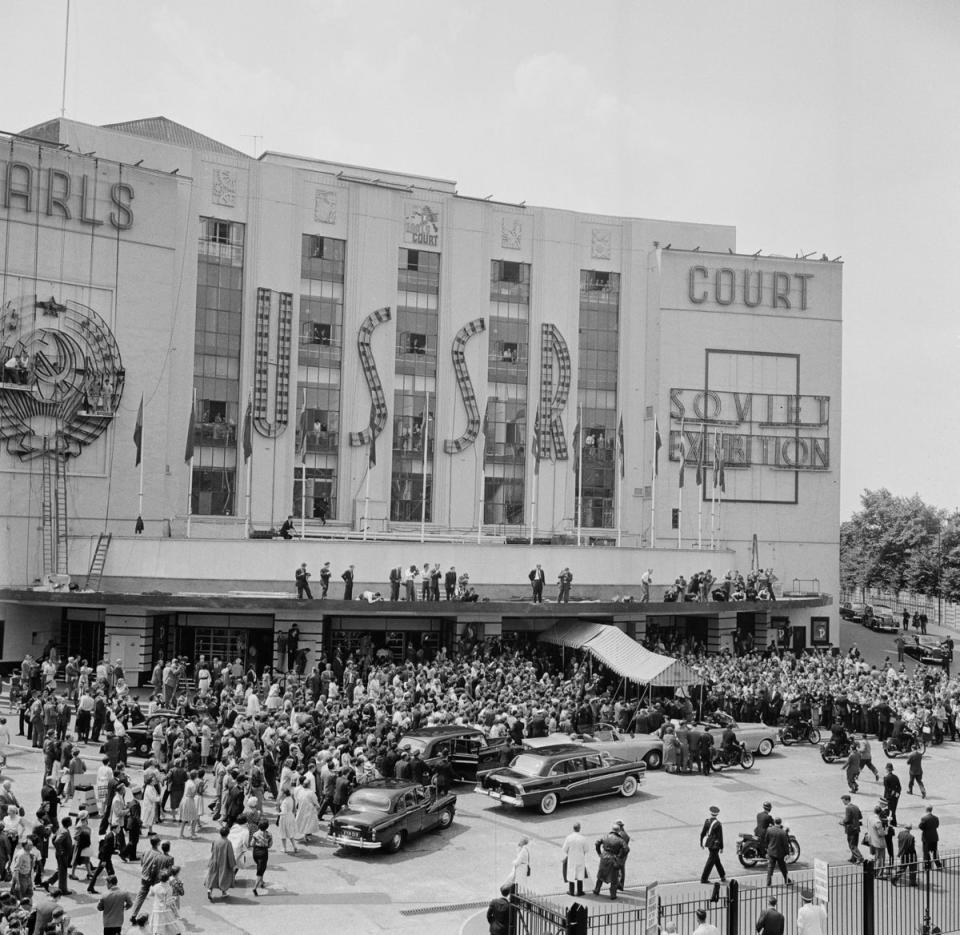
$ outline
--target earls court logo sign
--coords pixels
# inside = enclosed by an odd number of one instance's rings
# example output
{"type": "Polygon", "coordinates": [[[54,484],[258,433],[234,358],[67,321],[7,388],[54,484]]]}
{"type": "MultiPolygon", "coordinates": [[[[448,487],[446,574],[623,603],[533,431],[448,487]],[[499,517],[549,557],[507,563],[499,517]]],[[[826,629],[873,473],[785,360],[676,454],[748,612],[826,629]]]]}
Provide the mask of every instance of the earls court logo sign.
{"type": "Polygon", "coordinates": [[[406,207],[404,222],[404,242],[415,246],[434,247],[439,246],[440,216],[439,209],[427,204],[411,204],[406,207]]]}

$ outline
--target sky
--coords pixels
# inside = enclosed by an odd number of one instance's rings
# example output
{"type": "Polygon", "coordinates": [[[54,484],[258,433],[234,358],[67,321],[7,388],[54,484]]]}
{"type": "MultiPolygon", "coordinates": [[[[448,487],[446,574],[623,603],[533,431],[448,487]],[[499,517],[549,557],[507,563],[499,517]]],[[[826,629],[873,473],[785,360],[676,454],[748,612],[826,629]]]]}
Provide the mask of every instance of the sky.
{"type": "MultiPolygon", "coordinates": [[[[960,449],[953,369],[960,350],[958,150],[960,142],[960,3],[875,0],[783,2],[560,0],[271,0],[71,0],[65,102],[66,117],[93,125],[163,115],[253,155],[270,150],[455,180],[461,194],[595,213],[735,225],[739,252],[842,256],[844,262],[841,519],[858,509],[862,490],[882,487],[954,511],[960,504],[954,472],[960,449]]],[[[66,0],[1,0],[0,23],[6,36],[0,70],[4,91],[0,129],[13,133],[61,114],[66,0]]]]}

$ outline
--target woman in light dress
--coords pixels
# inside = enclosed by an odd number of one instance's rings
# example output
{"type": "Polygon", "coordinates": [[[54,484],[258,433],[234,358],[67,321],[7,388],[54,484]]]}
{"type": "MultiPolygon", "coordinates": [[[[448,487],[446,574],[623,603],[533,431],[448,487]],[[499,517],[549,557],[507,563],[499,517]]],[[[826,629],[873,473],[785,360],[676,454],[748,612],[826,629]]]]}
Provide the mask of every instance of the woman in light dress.
{"type": "Polygon", "coordinates": [[[296,800],[296,814],[295,825],[297,837],[305,840],[320,833],[320,826],[318,818],[319,804],[316,795],[309,786],[307,779],[303,777],[293,793],[296,800]]]}
{"type": "Polygon", "coordinates": [[[189,826],[191,839],[196,836],[200,817],[200,803],[198,791],[198,774],[196,770],[191,770],[188,775],[188,779],[185,785],[182,799],[179,806],[180,838],[184,837],[185,829],[189,826]]]}
{"type": "Polygon", "coordinates": [[[278,824],[282,850],[287,854],[287,841],[291,846],[293,854],[297,853],[295,838],[297,834],[295,812],[295,803],[291,791],[287,789],[280,792],[279,819],[278,824]]]}
{"type": "Polygon", "coordinates": [[[249,849],[251,828],[245,815],[240,815],[230,829],[228,835],[228,839],[233,849],[237,870],[247,865],[247,859],[246,854],[249,849]]]}
{"type": "Polygon", "coordinates": [[[298,775],[293,766],[293,759],[287,758],[284,762],[281,770],[280,781],[280,792],[288,791],[292,792],[298,781],[298,775]]]}
{"type": "Polygon", "coordinates": [[[170,882],[171,872],[169,868],[165,868],[160,872],[159,881],[150,888],[149,893],[153,900],[150,916],[150,935],[181,935],[183,928],[177,912],[176,903],[176,895],[170,882]]]}
{"type": "Polygon", "coordinates": [[[152,827],[159,819],[160,793],[158,787],[154,782],[145,782],[143,790],[142,815],[142,820],[144,831],[148,836],[152,831],[152,827]]]}

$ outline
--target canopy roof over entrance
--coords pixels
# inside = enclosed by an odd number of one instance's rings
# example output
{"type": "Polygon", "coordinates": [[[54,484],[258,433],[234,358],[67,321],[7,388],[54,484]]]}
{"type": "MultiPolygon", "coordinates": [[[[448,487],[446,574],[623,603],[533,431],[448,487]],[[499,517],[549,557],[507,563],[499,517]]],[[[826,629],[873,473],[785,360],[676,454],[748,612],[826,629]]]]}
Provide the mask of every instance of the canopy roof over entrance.
{"type": "Polygon", "coordinates": [[[649,651],[615,626],[583,621],[560,621],[539,636],[540,640],[567,647],[586,650],[595,658],[620,676],[636,683],[670,687],[687,687],[698,684],[701,680],[688,666],[676,659],[649,651]]]}

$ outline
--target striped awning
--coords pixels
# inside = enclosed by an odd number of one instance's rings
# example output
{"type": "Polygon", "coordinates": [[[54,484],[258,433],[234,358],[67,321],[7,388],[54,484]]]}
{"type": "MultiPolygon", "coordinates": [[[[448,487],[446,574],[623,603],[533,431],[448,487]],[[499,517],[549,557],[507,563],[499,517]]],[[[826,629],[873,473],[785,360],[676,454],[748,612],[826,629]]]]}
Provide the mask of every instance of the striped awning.
{"type": "Polygon", "coordinates": [[[539,635],[540,640],[569,648],[584,649],[600,662],[622,677],[637,683],[669,687],[687,687],[698,684],[701,680],[688,666],[676,659],[652,652],[628,636],[616,626],[582,621],[561,621],[539,635]]]}

